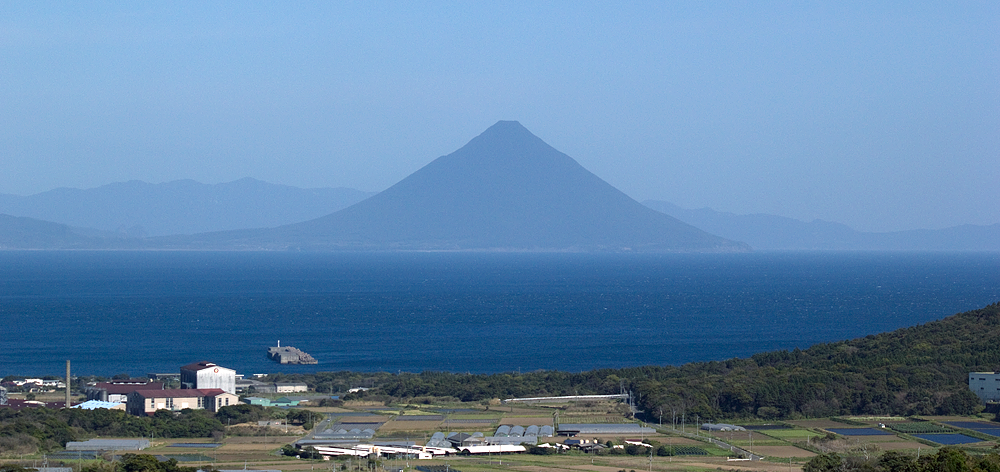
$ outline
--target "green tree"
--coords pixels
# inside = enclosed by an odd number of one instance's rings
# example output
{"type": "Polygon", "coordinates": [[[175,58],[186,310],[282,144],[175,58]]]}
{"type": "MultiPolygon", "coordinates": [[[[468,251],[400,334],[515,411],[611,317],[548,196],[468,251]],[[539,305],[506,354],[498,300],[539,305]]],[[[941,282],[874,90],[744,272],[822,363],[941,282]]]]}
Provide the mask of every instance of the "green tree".
{"type": "Polygon", "coordinates": [[[814,457],[802,467],[804,472],[838,472],[842,470],[843,464],[843,459],[836,453],[830,453],[826,454],[821,454],[814,457]]]}
{"type": "Polygon", "coordinates": [[[215,416],[222,423],[230,424],[245,423],[250,423],[258,421],[265,417],[265,408],[259,405],[240,404],[221,407],[215,416]]]}
{"type": "Polygon", "coordinates": [[[29,469],[19,465],[15,464],[2,464],[0,467],[0,472],[34,472],[36,469],[29,469]]]}
{"type": "Polygon", "coordinates": [[[919,469],[914,458],[896,451],[887,451],[879,458],[878,467],[885,472],[918,472],[919,469]]]}
{"type": "Polygon", "coordinates": [[[921,470],[928,472],[970,472],[972,469],[969,464],[969,456],[963,451],[949,447],[946,447],[939,450],[936,454],[924,457],[921,461],[921,470]]]}
{"type": "Polygon", "coordinates": [[[161,463],[157,460],[155,456],[148,454],[135,454],[129,453],[123,455],[119,465],[121,472],[162,472],[161,463]]]}

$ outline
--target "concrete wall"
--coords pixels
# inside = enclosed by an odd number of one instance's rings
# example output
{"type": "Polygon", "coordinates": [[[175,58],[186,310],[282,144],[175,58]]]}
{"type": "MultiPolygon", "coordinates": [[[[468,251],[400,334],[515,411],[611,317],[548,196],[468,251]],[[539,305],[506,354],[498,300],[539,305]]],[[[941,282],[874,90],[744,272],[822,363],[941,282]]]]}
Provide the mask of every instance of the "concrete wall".
{"type": "Polygon", "coordinates": [[[197,371],[197,385],[194,387],[199,389],[218,388],[230,394],[235,394],[236,388],[235,370],[229,369],[223,367],[216,366],[197,371]]]}

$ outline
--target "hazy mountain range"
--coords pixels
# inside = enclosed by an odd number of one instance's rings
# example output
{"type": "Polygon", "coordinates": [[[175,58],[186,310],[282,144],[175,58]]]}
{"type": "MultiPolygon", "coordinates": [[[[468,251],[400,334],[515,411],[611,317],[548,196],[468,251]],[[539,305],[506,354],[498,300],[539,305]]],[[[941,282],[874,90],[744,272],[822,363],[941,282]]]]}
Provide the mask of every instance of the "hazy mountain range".
{"type": "Polygon", "coordinates": [[[785,217],[763,214],[739,215],[707,209],[684,209],[665,201],[647,200],[642,204],[711,233],[745,242],[759,250],[904,250],[957,251],[1000,251],[1000,224],[983,226],[965,225],[936,230],[915,230],[879,233],[857,231],[843,224],[817,220],[806,222],[785,217]]]}
{"type": "Polygon", "coordinates": [[[438,250],[483,251],[690,252],[747,251],[750,247],[705,232],[644,206],[580,166],[576,161],[545,143],[515,121],[500,121],[456,151],[439,158],[384,191],[347,208],[310,221],[263,230],[248,230],[206,234],[183,238],[161,238],[155,243],[169,247],[319,250],[438,250]]]}
{"type": "Polygon", "coordinates": [[[0,195],[0,249],[204,249],[227,250],[436,250],[705,252],[759,250],[1000,250],[999,225],[881,233],[858,232],[842,224],[821,221],[805,222],[773,215],[738,215],[705,209],[689,210],[661,201],[636,202],[514,122],[499,122],[452,154],[438,158],[378,195],[345,188],[304,189],[247,179],[212,185],[185,180],[156,184],[135,181],[111,184],[87,190],[62,188],[29,196],[0,195]]]}
{"type": "Polygon", "coordinates": [[[238,229],[274,227],[313,219],[347,207],[375,194],[347,188],[316,188],[308,189],[272,184],[249,178],[245,178],[233,182],[217,184],[203,184],[187,179],[158,184],[135,181],[114,183],[91,189],[60,188],[29,196],[0,194],[0,213],[61,223],[72,226],[92,228],[117,233],[122,236],[136,237],[190,234],[238,229]]]}

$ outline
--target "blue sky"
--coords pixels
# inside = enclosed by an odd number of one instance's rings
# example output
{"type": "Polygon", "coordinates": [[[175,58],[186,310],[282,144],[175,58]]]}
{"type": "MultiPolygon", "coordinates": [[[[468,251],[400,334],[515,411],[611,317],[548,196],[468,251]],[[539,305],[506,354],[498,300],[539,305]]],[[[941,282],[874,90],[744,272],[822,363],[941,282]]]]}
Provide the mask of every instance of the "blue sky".
{"type": "Polygon", "coordinates": [[[862,230],[884,231],[1000,222],[1000,2],[554,2],[184,2],[0,2],[0,193],[32,194],[58,187],[86,188],[131,179],[159,182],[188,178],[212,184],[247,177],[302,187],[349,187],[372,191],[384,189],[437,157],[453,151],[500,119],[518,120],[537,135],[635,199],[663,199],[685,207],[841,222],[862,230]]]}

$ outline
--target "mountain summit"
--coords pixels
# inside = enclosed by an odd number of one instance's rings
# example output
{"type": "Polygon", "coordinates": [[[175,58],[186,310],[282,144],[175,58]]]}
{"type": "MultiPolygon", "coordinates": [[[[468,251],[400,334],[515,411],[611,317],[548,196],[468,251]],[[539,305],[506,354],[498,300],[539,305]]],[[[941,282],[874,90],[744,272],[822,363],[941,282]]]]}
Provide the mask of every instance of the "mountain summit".
{"type": "Polygon", "coordinates": [[[455,250],[688,252],[693,251],[746,251],[749,246],[709,234],[644,206],[580,166],[575,160],[551,147],[515,121],[500,121],[454,153],[438,158],[386,190],[352,206],[321,218],[267,230],[210,234],[215,243],[220,236],[244,248],[294,248],[312,250],[455,250]]]}

